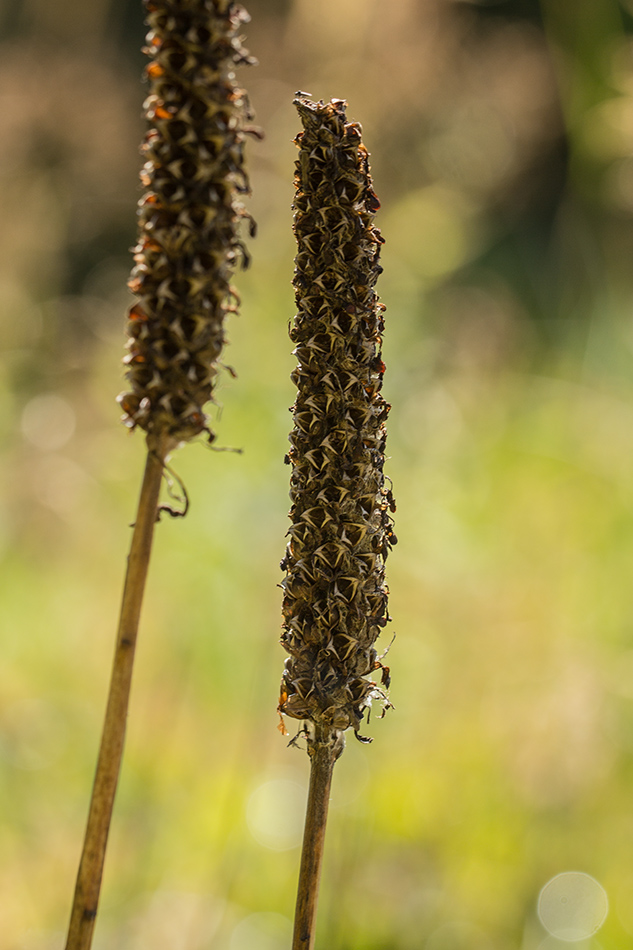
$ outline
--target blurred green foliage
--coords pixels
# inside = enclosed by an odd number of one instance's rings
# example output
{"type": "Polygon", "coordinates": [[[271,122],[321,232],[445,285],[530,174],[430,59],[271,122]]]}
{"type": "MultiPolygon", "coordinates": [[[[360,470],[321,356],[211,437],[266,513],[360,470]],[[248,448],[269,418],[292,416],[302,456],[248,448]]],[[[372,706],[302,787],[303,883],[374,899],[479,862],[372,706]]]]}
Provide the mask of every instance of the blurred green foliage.
{"type": "MultiPolygon", "coordinates": [[[[633,941],[633,326],[631,319],[633,228],[632,0],[453,2],[449,0],[254,0],[247,42],[261,66],[243,74],[267,140],[250,148],[254,214],[260,224],[251,270],[237,279],[244,300],[227,355],[239,378],[222,377],[219,443],[244,454],[189,447],[173,459],[193,501],[187,519],[160,523],[144,614],[126,748],[95,941],[96,950],[270,950],[288,946],[298,863],[297,824],[308,761],[276,732],[276,694],[281,668],[279,567],[286,528],[288,470],[283,464],[293,394],[287,325],[293,314],[291,212],[295,89],[349,99],[349,117],[362,121],[383,208],[386,392],[393,405],[388,436],[400,542],[390,561],[394,713],[371,725],[372,747],[349,744],[336,772],[317,944],[335,950],[545,950],[565,946],[538,922],[537,895],[555,874],[579,870],[598,880],[608,895],[610,912],[598,936],[575,944],[585,950],[619,950],[633,941]]],[[[119,427],[116,408],[137,187],[143,29],[140,5],[132,0],[16,0],[2,9],[0,192],[0,437],[0,588],[0,928],[3,950],[61,950],[69,909],[105,699],[125,556],[143,462],[143,440],[119,427]]]]}

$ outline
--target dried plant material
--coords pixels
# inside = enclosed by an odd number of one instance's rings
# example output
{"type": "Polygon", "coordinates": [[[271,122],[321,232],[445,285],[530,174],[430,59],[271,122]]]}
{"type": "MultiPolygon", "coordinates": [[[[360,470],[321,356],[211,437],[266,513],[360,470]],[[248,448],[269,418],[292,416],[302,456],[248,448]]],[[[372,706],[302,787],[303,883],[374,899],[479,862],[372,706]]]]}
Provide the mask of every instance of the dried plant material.
{"type": "Polygon", "coordinates": [[[239,235],[240,219],[246,217],[254,227],[239,198],[250,191],[244,164],[244,133],[257,131],[246,124],[251,117],[246,93],[236,85],[233,71],[236,64],[253,62],[242,46],[238,30],[250,18],[241,6],[229,0],[145,0],[149,28],[145,50],[152,59],[146,70],[150,91],[143,107],[149,126],[142,149],[146,159],[140,178],[145,190],[139,205],[139,237],[129,286],[139,300],[131,309],[128,322],[129,352],[125,359],[130,390],[119,397],[127,426],[143,428],[150,435],[165,431],[178,443],[205,432],[212,438],[204,408],[211,399],[220,356],[225,341],[224,316],[236,310],[239,297],[229,281],[240,258],[245,266],[249,260],[239,235]]]}
{"type": "Polygon", "coordinates": [[[379,260],[382,238],[373,221],[379,204],[372,186],[367,149],[362,145],[360,125],[347,121],[344,100],[316,103],[300,92],[294,100],[305,130],[296,137],[299,153],[295,175],[294,226],[298,247],[294,280],[297,312],[290,334],[299,364],[291,377],[298,387],[288,460],[292,466],[289,542],[281,568],[285,568],[282,643],[289,654],[282,679],[279,712],[315,725],[318,734],[328,733],[342,742],[342,732],[351,727],[359,738],[360,723],[375,697],[389,704],[382,689],[366,675],[381,668],[383,686],[389,687],[388,668],[382,666],[374,644],[388,620],[385,560],[395,537],[392,530],[393,497],[383,474],[387,416],[390,408],[381,395],[384,366],[381,355],[384,308],[373,289],[381,270],[379,260]]]}
{"type": "Polygon", "coordinates": [[[128,426],[146,430],[148,454],[126,574],[115,654],[96,772],[65,950],[90,950],[97,912],[110,823],[121,763],[139,621],[156,522],[162,509],[179,516],[187,510],[187,493],[167,465],[167,457],[178,444],[204,432],[213,439],[203,407],[211,398],[224,338],[224,316],[235,307],[237,296],[229,281],[238,259],[248,260],[239,236],[239,218],[247,216],[238,197],[249,190],[242,157],[249,113],[246,95],[234,82],[233,67],[249,60],[236,31],[248,18],[243,9],[229,0],[144,0],[148,15],[148,52],[152,60],[146,71],[151,87],[144,109],[150,125],[143,147],[147,159],[141,176],[145,192],[140,204],[140,232],[130,286],[139,299],[129,313],[128,392],[119,397],[128,426]],[[159,504],[160,485],[166,474],[169,494],[182,502],[182,510],[159,504]],[[180,486],[182,498],[171,488],[170,474],[180,486]]]}

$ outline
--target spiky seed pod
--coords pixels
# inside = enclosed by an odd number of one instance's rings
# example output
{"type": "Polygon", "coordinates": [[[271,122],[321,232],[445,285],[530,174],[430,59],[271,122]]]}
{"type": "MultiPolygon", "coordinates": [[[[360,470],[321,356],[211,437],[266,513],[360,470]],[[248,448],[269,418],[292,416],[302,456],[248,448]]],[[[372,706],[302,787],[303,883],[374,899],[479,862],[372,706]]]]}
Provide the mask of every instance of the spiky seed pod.
{"type": "Polygon", "coordinates": [[[144,428],[150,435],[168,432],[176,442],[187,440],[204,431],[212,438],[203,406],[211,399],[220,354],[225,340],[224,319],[227,312],[236,311],[237,294],[230,284],[232,273],[240,257],[245,266],[248,259],[239,235],[239,220],[247,216],[239,196],[249,192],[243,154],[245,133],[255,131],[246,124],[251,117],[246,93],[235,83],[233,69],[237,64],[254,62],[244,49],[237,31],[250,19],[242,7],[230,0],[144,0],[149,29],[145,51],[152,59],[146,70],[150,90],[143,106],[149,127],[142,148],[146,160],[140,176],[145,191],[139,203],[139,234],[129,286],[139,300],[130,310],[127,329],[129,335],[126,378],[132,388],[119,396],[127,426],[144,428]]]}
{"type": "Polygon", "coordinates": [[[315,103],[302,93],[294,100],[304,127],[295,140],[299,150],[295,179],[294,226],[298,247],[294,282],[297,311],[290,334],[298,364],[291,378],[298,388],[288,461],[292,464],[289,541],[281,567],[285,569],[282,644],[288,653],[281,687],[280,712],[337,732],[352,727],[357,735],[365,711],[377,694],[385,696],[366,675],[381,667],[384,685],[388,685],[388,671],[379,661],[374,643],[388,620],[384,562],[394,539],[390,512],[395,506],[383,472],[388,406],[381,394],[384,366],[381,355],[384,308],[373,289],[380,272],[379,257],[383,239],[372,221],[379,204],[372,186],[367,149],[362,145],[360,125],[346,121],[345,100],[315,103]]]}

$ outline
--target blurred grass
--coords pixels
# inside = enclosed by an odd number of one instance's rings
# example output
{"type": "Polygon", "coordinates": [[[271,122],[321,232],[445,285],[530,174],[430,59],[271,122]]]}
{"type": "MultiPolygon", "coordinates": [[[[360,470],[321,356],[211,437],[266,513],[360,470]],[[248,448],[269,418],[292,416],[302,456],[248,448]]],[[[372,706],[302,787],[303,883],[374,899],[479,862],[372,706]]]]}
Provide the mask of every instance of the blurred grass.
{"type": "MultiPolygon", "coordinates": [[[[363,122],[383,207],[386,393],[393,405],[388,436],[400,542],[388,564],[395,642],[391,651],[395,712],[370,725],[373,746],[349,745],[337,768],[317,940],[333,950],[536,950],[556,946],[536,919],[536,900],[543,885],[560,871],[585,870],[607,889],[611,912],[590,950],[619,950],[633,939],[632,811],[633,745],[633,395],[630,252],[632,248],[630,7],[543,4],[544,28],[536,4],[395,3],[386,15],[379,3],[296,3],[253,4],[249,43],[262,65],[245,76],[268,139],[251,148],[255,216],[261,224],[251,271],[239,277],[243,314],[231,324],[227,360],[239,373],[222,381],[218,444],[244,454],[191,447],[173,459],[193,501],[187,519],[160,523],[142,626],[127,743],[95,944],[96,950],[276,950],[287,945],[297,871],[297,847],[277,851],[261,843],[250,797],[273,779],[281,800],[267,804],[271,833],[307,774],[307,759],[278,736],[275,704],[281,667],[279,567],[286,528],[288,470],[283,464],[293,396],[287,325],[292,316],[291,180],[294,88],[349,98],[349,115],[363,122]]],[[[97,747],[129,531],[143,463],[142,439],[119,428],[113,398],[120,387],[128,244],[133,240],[140,99],[136,52],[142,33],[136,5],[103,3],[78,20],[76,2],[50,7],[39,3],[17,4],[3,46],[2,85],[6,130],[2,151],[0,294],[2,300],[0,578],[0,928],[3,950],[60,950],[63,940],[97,747]],[[32,404],[47,393],[64,401],[32,404]]]]}

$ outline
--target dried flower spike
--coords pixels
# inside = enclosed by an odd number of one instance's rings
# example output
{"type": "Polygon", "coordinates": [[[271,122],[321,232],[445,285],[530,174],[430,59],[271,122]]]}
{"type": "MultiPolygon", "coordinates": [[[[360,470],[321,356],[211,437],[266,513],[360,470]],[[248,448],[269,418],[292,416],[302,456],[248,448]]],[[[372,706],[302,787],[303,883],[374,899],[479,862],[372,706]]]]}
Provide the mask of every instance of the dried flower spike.
{"type": "Polygon", "coordinates": [[[165,431],[178,443],[205,431],[212,438],[203,406],[211,400],[218,361],[225,340],[224,319],[227,312],[236,310],[237,294],[229,282],[239,258],[245,266],[249,260],[238,233],[240,218],[248,217],[238,196],[249,192],[243,156],[245,133],[257,131],[245,124],[251,117],[246,93],[236,85],[233,70],[236,64],[253,62],[242,46],[238,31],[249,18],[243,8],[230,0],[145,0],[149,30],[145,52],[152,58],[145,72],[151,89],[143,107],[149,126],[142,148],[146,159],[140,178],[145,190],[139,205],[139,237],[129,286],[139,300],[129,311],[127,377],[131,390],[119,396],[126,424],[143,428],[151,437],[165,431]]]}
{"type": "Polygon", "coordinates": [[[366,675],[381,667],[384,685],[388,685],[388,671],[378,659],[374,644],[388,620],[384,562],[394,538],[390,511],[395,507],[383,473],[388,405],[380,394],[384,368],[381,356],[383,309],[373,288],[382,269],[378,262],[383,239],[372,221],[379,204],[372,186],[368,157],[358,124],[347,122],[344,100],[316,103],[300,93],[295,102],[305,129],[295,139],[299,149],[295,180],[294,226],[298,247],[294,280],[297,312],[291,332],[299,365],[291,376],[297,387],[289,460],[292,465],[290,539],[282,565],[285,569],[282,644],[290,655],[282,678],[280,712],[338,732],[352,727],[358,737],[360,723],[373,698],[385,695],[366,675]]]}
{"type": "Polygon", "coordinates": [[[245,92],[237,87],[232,70],[236,64],[250,62],[237,33],[248,14],[232,0],[145,0],[149,27],[147,51],[152,60],[146,71],[151,89],[144,108],[150,127],[142,147],[147,159],[141,176],[145,191],[139,207],[140,231],[130,286],[139,299],[129,313],[128,391],[119,397],[127,425],[146,430],[148,453],[128,562],[103,731],[65,950],[90,950],[96,918],[110,824],[121,763],[139,621],[167,457],[178,444],[204,432],[213,439],[203,407],[211,398],[224,338],[224,318],[238,300],[229,282],[237,260],[248,261],[238,234],[239,218],[248,217],[238,197],[249,190],[243,163],[244,137],[250,115],[245,92]]]}
{"type": "Polygon", "coordinates": [[[279,712],[303,721],[311,768],[292,946],[293,950],[310,950],[314,947],[316,910],[333,767],[344,746],[344,731],[351,727],[359,739],[360,723],[375,697],[389,705],[385,692],[366,676],[380,668],[383,686],[389,686],[389,671],[378,658],[374,643],[388,621],[385,561],[394,539],[390,511],[396,509],[383,472],[388,405],[381,395],[384,366],[381,356],[383,309],[375,292],[382,238],[372,221],[379,204],[372,186],[368,157],[358,124],[346,122],[345,101],[314,102],[302,92],[294,99],[305,130],[296,137],[299,153],[295,174],[294,228],[298,245],[294,282],[297,311],[291,333],[298,365],[291,377],[298,387],[288,461],[292,466],[289,542],[281,566],[285,568],[282,643],[289,654],[282,679],[279,712]]]}

